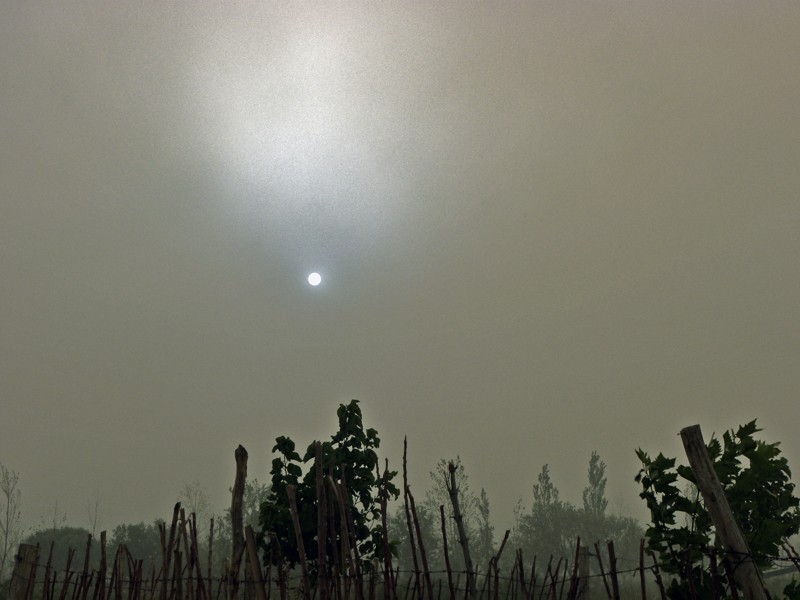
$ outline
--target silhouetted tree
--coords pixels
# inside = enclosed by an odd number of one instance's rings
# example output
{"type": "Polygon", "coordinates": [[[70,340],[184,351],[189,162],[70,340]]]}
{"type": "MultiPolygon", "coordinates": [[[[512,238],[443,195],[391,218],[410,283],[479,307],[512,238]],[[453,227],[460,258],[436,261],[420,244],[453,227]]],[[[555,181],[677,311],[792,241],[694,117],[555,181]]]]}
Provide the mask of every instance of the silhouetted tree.
{"type": "Polygon", "coordinates": [[[578,534],[577,519],[577,509],[571,504],[560,499],[559,491],[550,477],[549,466],[544,464],[537,478],[537,482],[532,486],[533,500],[530,510],[526,512],[518,506],[514,535],[516,546],[522,549],[524,554],[529,557],[538,556],[545,558],[551,554],[558,557],[570,555],[571,549],[578,534]]]}
{"type": "MultiPolygon", "coordinates": [[[[31,534],[24,539],[23,543],[34,545],[39,544],[46,558],[51,542],[53,542],[53,568],[62,572],[65,570],[70,549],[76,552],[70,570],[76,572],[81,572],[83,565],[83,559],[88,537],[91,533],[85,528],[63,526],[63,527],[40,529],[31,534]]],[[[99,564],[99,554],[96,543],[92,543],[96,551],[92,552],[90,564],[93,568],[99,564]]]]}
{"type": "Polygon", "coordinates": [[[588,477],[589,485],[583,490],[583,507],[585,512],[601,516],[605,514],[608,502],[605,496],[605,491],[607,480],[605,474],[606,464],[601,460],[598,451],[592,451],[588,469],[588,477]]]}
{"type": "Polygon", "coordinates": [[[570,558],[574,555],[576,541],[579,536],[583,543],[590,546],[596,542],[609,539],[614,541],[618,557],[622,560],[638,557],[638,545],[642,535],[642,529],[635,520],[625,516],[608,514],[605,493],[606,481],[605,472],[606,466],[597,452],[592,452],[588,472],[588,485],[583,492],[583,507],[579,508],[561,499],[557,488],[551,479],[548,465],[544,465],[533,487],[533,504],[528,512],[518,505],[512,540],[515,546],[523,549],[523,554],[529,558],[537,556],[545,560],[550,556],[570,558]]]}
{"type": "MultiPolygon", "coordinates": [[[[397,498],[399,491],[392,483],[396,471],[383,472],[379,481],[376,472],[378,457],[375,451],[381,443],[375,428],[364,429],[361,410],[356,399],[346,405],[340,405],[337,411],[339,429],[329,441],[321,444],[323,469],[326,476],[331,472],[337,485],[341,485],[343,473],[349,497],[346,502],[351,508],[356,541],[360,555],[366,567],[373,558],[383,557],[383,547],[379,491],[384,488],[391,498],[397,498]]],[[[291,567],[299,562],[299,554],[290,509],[288,486],[295,486],[298,512],[306,555],[313,569],[318,558],[317,531],[317,503],[315,453],[317,442],[311,442],[303,458],[296,452],[294,440],[281,435],[272,450],[279,455],[272,461],[271,486],[267,499],[261,506],[261,531],[263,542],[266,547],[265,560],[274,561],[270,533],[274,533],[280,545],[282,556],[291,567]],[[303,475],[303,464],[310,465],[303,475]]],[[[332,544],[340,544],[339,534],[342,530],[337,504],[333,516],[336,525],[335,531],[328,531],[328,565],[332,564],[332,544]]],[[[331,490],[326,484],[326,494],[331,490]]]]}
{"type": "Polygon", "coordinates": [[[203,540],[207,534],[210,521],[212,514],[211,503],[207,493],[198,480],[184,484],[178,496],[178,501],[181,502],[187,516],[193,513],[196,520],[199,540],[203,540]]]}
{"type": "Polygon", "coordinates": [[[19,487],[19,475],[15,472],[0,464],[0,582],[5,581],[6,570],[11,558],[16,551],[22,534],[21,519],[21,491],[19,487]]]}

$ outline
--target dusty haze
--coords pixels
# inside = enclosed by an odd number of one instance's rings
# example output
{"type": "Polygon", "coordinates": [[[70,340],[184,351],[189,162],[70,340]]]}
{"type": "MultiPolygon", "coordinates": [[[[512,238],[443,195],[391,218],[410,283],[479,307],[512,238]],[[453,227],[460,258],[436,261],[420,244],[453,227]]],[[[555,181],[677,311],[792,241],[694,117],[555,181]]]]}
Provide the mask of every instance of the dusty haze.
{"type": "Polygon", "coordinates": [[[250,474],[266,481],[273,438],[287,433],[301,445],[334,432],[336,405],[358,397],[368,425],[379,429],[384,453],[398,468],[404,434],[409,436],[412,486],[423,491],[437,459],[461,454],[474,488],[486,487],[498,527],[507,527],[518,498],[529,504],[535,475],[546,462],[564,498],[579,503],[590,452],[597,449],[608,464],[610,507],[640,516],[634,448],[679,455],[679,428],[700,422],[707,436],[756,418],[800,470],[797,399],[800,388],[800,75],[800,5],[796,2],[585,2],[204,3],[6,2],[0,22],[0,462],[20,473],[25,520],[34,526],[58,504],[73,524],[87,526],[86,501],[101,497],[101,527],[167,516],[183,483],[199,479],[221,511],[233,478],[233,449],[241,442],[250,452],[250,474]],[[324,277],[318,289],[305,282],[314,269],[324,277]]]}

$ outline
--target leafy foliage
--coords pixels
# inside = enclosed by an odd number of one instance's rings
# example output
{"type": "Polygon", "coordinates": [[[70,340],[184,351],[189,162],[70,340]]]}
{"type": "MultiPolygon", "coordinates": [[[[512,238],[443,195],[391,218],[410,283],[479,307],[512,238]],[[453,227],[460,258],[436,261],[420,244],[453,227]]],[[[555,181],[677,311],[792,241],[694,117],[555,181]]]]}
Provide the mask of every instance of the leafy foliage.
{"type": "MultiPolygon", "coordinates": [[[[734,516],[748,544],[753,558],[760,567],[770,567],[783,541],[800,530],[800,500],[793,495],[794,486],[790,481],[791,474],[786,459],[780,456],[779,443],[767,443],[753,438],[759,430],[754,420],[733,431],[724,432],[721,443],[714,437],[707,445],[707,449],[734,516]]],[[[672,598],[687,597],[691,585],[697,594],[711,594],[712,576],[709,557],[710,548],[714,546],[722,553],[722,546],[716,538],[712,519],[700,497],[681,490],[678,485],[679,477],[692,484],[696,483],[692,469],[686,466],[676,466],[676,460],[659,454],[653,459],[639,448],[635,453],[643,465],[635,479],[642,487],[641,498],[645,500],[651,515],[651,522],[645,532],[649,550],[657,554],[663,570],[673,575],[668,592],[672,598]]]]}
{"type": "MultiPolygon", "coordinates": [[[[375,451],[381,443],[375,428],[364,429],[361,410],[356,399],[345,405],[340,405],[337,411],[339,429],[328,442],[322,443],[322,467],[326,476],[331,474],[340,485],[344,480],[349,498],[345,500],[350,506],[359,554],[366,564],[373,558],[380,558],[383,554],[380,495],[383,491],[396,499],[400,492],[392,482],[396,471],[386,471],[377,477],[378,457],[375,451]]],[[[287,489],[290,485],[296,487],[297,509],[306,556],[314,568],[318,558],[317,533],[317,504],[315,450],[317,442],[311,442],[303,458],[296,450],[295,442],[286,436],[277,437],[273,451],[279,455],[272,460],[271,487],[268,497],[261,505],[260,523],[267,560],[277,564],[279,556],[291,566],[296,566],[300,558],[293,526],[287,489]],[[302,465],[311,463],[304,476],[302,465]],[[277,545],[272,541],[270,533],[274,534],[277,545]]],[[[335,532],[329,529],[326,544],[330,565],[333,557],[333,544],[340,544],[343,528],[337,508],[330,513],[335,522],[335,532]]]]}

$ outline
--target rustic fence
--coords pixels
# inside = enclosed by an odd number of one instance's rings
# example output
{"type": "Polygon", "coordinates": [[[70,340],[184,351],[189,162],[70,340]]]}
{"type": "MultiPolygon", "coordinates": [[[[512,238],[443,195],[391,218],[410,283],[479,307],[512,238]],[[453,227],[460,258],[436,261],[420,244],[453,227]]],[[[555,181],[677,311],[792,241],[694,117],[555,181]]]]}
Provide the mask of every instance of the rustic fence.
{"type": "MultiPolygon", "coordinates": [[[[175,505],[170,525],[159,524],[161,558],[146,568],[144,559],[133,556],[123,544],[108,552],[105,531],[99,537],[99,567],[90,569],[93,540],[88,536],[80,567],[73,568],[76,550],[70,549],[65,570],[53,568],[53,543],[47,548],[23,544],[18,551],[9,590],[8,600],[266,600],[278,599],[329,600],[476,600],[584,600],[591,595],[617,600],[623,597],[668,598],[656,558],[646,553],[643,540],[639,547],[638,559],[631,568],[619,570],[613,541],[588,545],[577,539],[573,556],[540,560],[526,557],[517,549],[508,572],[501,572],[500,561],[508,541],[509,531],[482,574],[472,568],[466,536],[461,532],[459,538],[466,568],[462,573],[451,569],[443,506],[441,510],[445,571],[429,570],[413,496],[407,483],[405,452],[403,457],[404,503],[414,569],[406,572],[393,565],[384,522],[384,561],[363,561],[359,555],[345,479],[335,480],[332,468],[326,480],[339,508],[338,529],[333,514],[325,514],[327,502],[318,502],[320,540],[332,533],[334,555],[339,555],[330,565],[324,563],[324,550],[316,573],[311,571],[301,550],[299,569],[287,570],[280,555],[263,560],[252,527],[243,527],[242,500],[246,476],[247,452],[240,445],[235,452],[236,476],[231,498],[232,552],[215,574],[211,553],[201,558],[195,515],[186,515],[179,503],[175,505]],[[626,586],[621,585],[620,575],[626,575],[626,586]]],[[[716,597],[739,598],[737,589],[743,588],[735,569],[745,561],[755,563],[752,556],[737,556],[729,551],[719,558],[725,572],[714,585],[716,597]]],[[[459,526],[460,514],[452,464],[450,469],[453,516],[459,526]]],[[[293,487],[289,486],[289,499],[300,550],[302,546],[293,487]]],[[[800,555],[787,543],[785,561],[800,571],[800,555]]],[[[319,445],[317,449],[317,474],[323,473],[319,445]]],[[[318,498],[324,498],[322,476],[318,476],[318,498]]],[[[702,492],[701,470],[693,465],[702,492]]],[[[382,513],[386,516],[386,494],[382,494],[382,513]]],[[[761,597],[745,591],[745,598],[761,597]]],[[[213,549],[213,526],[209,545],[213,549]]],[[[767,595],[761,579],[760,591],[767,595]]],[[[703,438],[693,444],[699,447],[703,438]]]]}
{"type": "MultiPolygon", "coordinates": [[[[378,567],[351,573],[335,573],[308,585],[301,572],[261,566],[252,530],[246,529],[246,551],[242,572],[234,573],[228,561],[217,575],[202,565],[191,532],[191,520],[178,516],[171,545],[167,539],[161,565],[145,567],[145,561],[132,556],[124,545],[117,546],[112,556],[107,553],[104,534],[100,538],[100,562],[98,568],[89,570],[92,543],[89,537],[79,568],[72,569],[76,552],[71,550],[66,569],[54,569],[52,563],[53,544],[45,551],[39,546],[22,544],[17,555],[8,600],[270,600],[275,599],[388,600],[571,600],[606,597],[610,599],[629,598],[667,598],[657,563],[641,549],[638,567],[618,570],[613,541],[587,547],[578,540],[574,560],[550,558],[545,564],[534,559],[527,565],[519,549],[509,572],[503,573],[491,566],[483,573],[474,573],[475,591],[470,590],[469,573],[450,571],[409,571],[396,568],[388,575],[378,567]]],[[[730,574],[729,579],[720,583],[720,597],[738,597],[730,574]]],[[[789,549],[786,559],[800,569],[800,555],[789,549]]]]}
{"type": "Polygon", "coordinates": [[[356,572],[334,573],[308,587],[301,572],[261,567],[252,530],[246,529],[246,553],[243,572],[234,574],[228,562],[217,575],[202,566],[190,533],[186,536],[179,517],[175,539],[164,547],[168,550],[160,566],[152,565],[146,570],[144,560],[133,557],[124,545],[117,546],[112,556],[107,553],[104,534],[100,540],[100,563],[98,568],[90,570],[91,537],[87,542],[82,561],[74,561],[76,552],[72,549],[65,570],[52,567],[52,543],[48,549],[24,544],[19,547],[8,600],[229,600],[236,598],[259,600],[298,598],[327,598],[331,600],[375,600],[382,597],[393,600],[436,599],[468,600],[473,596],[468,583],[472,574],[476,583],[475,597],[481,600],[536,600],[546,598],[586,598],[591,578],[597,579],[609,597],[620,598],[619,577],[624,574],[649,573],[648,568],[617,571],[612,542],[607,543],[609,561],[604,563],[598,544],[593,550],[578,543],[575,564],[563,558],[525,566],[520,550],[509,574],[490,567],[482,574],[451,571],[410,571],[394,568],[388,576],[380,568],[360,569],[356,572]],[[590,561],[596,559],[599,570],[590,574],[590,561]]]}

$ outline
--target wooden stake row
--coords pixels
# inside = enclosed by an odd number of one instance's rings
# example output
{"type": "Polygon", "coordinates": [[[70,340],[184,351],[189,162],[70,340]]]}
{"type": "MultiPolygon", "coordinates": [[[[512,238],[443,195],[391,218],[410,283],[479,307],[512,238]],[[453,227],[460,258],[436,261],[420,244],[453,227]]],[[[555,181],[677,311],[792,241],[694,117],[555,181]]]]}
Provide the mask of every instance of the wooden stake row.
{"type": "MultiPolygon", "coordinates": [[[[538,572],[536,555],[527,571],[522,551],[517,549],[509,576],[501,577],[499,564],[511,531],[506,531],[497,553],[490,559],[479,591],[478,574],[473,568],[460,511],[454,464],[450,463],[448,492],[467,571],[460,573],[452,571],[444,505],[439,506],[446,577],[436,578],[430,569],[415,500],[407,480],[407,444],[404,439],[403,470],[403,499],[413,570],[403,582],[399,568],[393,566],[387,527],[388,490],[377,467],[384,564],[372,563],[367,570],[360,555],[354,523],[352,499],[344,469],[323,464],[321,444],[315,447],[317,511],[317,570],[313,585],[299,520],[296,490],[288,486],[290,508],[300,559],[300,576],[288,574],[277,537],[269,533],[270,561],[260,556],[253,528],[242,526],[242,502],[247,471],[247,451],[240,445],[236,451],[236,478],[232,493],[232,546],[220,576],[213,577],[214,519],[210,522],[206,569],[201,564],[195,514],[186,515],[180,504],[175,504],[170,525],[159,524],[161,562],[145,573],[143,560],[134,558],[123,544],[117,547],[110,564],[105,531],[100,534],[100,558],[97,570],[91,570],[92,535],[87,538],[81,570],[72,571],[76,551],[70,548],[65,571],[56,571],[52,565],[53,543],[49,546],[42,579],[37,579],[42,550],[39,546],[20,545],[7,599],[11,600],[240,600],[271,600],[274,593],[282,600],[301,597],[305,600],[375,600],[380,593],[384,600],[502,600],[570,600],[589,597],[589,548],[577,540],[572,566],[567,559],[550,556],[543,573],[538,572]],[[460,587],[462,574],[467,576],[464,588],[460,587]],[[296,588],[291,581],[300,581],[296,588]]],[[[607,569],[599,543],[593,544],[599,579],[608,599],[619,600],[621,596],[614,543],[608,540],[605,548],[608,561],[607,569]]],[[[717,567],[718,557],[711,549],[713,598],[738,597],[731,562],[723,555],[721,572],[717,567]]],[[[651,572],[661,600],[668,598],[656,560],[651,554],[652,566],[646,568],[644,542],[640,545],[638,569],[641,599],[647,600],[646,572],[651,572]]],[[[788,543],[783,550],[800,571],[800,556],[788,543]]],[[[390,471],[386,462],[384,476],[390,471]]]]}

